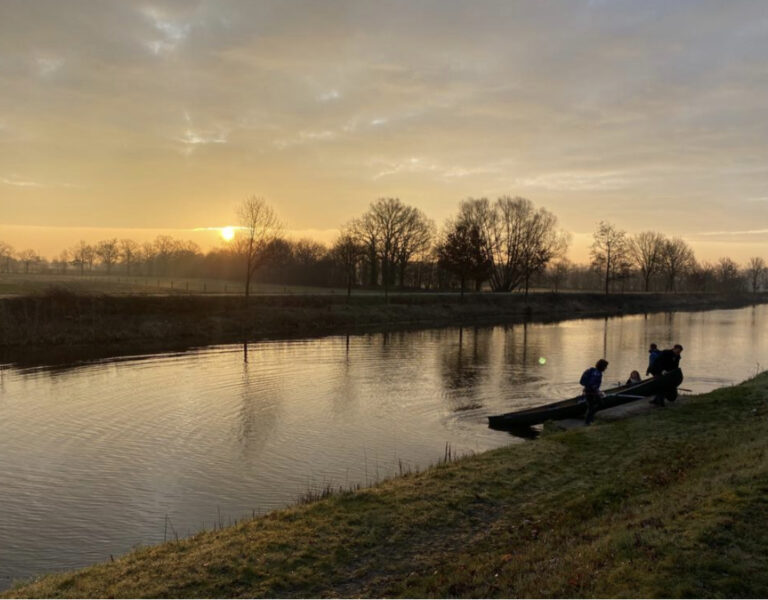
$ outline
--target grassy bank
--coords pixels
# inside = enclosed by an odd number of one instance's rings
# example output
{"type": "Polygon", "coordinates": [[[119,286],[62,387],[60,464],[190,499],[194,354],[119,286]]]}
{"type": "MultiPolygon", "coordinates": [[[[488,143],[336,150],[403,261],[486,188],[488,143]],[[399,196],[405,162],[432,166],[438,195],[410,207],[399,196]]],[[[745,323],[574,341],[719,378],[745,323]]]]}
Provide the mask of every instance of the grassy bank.
{"type": "Polygon", "coordinates": [[[58,288],[43,293],[27,296],[0,299],[0,348],[12,361],[14,349],[44,347],[49,353],[55,346],[100,345],[109,353],[111,345],[118,351],[130,345],[136,351],[145,348],[150,351],[219,343],[241,342],[267,337],[304,337],[336,333],[355,333],[410,328],[503,323],[526,320],[553,320],[569,318],[680,310],[739,307],[768,300],[768,294],[717,295],[707,294],[628,294],[607,296],[595,293],[535,293],[526,298],[521,294],[480,294],[468,296],[463,303],[456,294],[408,294],[392,296],[387,304],[379,295],[360,295],[349,300],[336,295],[277,295],[252,297],[248,308],[237,296],[120,296],[80,294],[58,288]]]}
{"type": "Polygon", "coordinates": [[[338,495],[257,518],[231,528],[138,551],[113,562],[55,576],[6,592],[6,596],[249,597],[341,596],[470,597],[540,596],[657,597],[765,597],[768,593],[768,470],[765,441],[768,436],[768,372],[739,386],[726,388],[630,419],[547,435],[529,444],[511,446],[382,483],[374,488],[338,495]]]}

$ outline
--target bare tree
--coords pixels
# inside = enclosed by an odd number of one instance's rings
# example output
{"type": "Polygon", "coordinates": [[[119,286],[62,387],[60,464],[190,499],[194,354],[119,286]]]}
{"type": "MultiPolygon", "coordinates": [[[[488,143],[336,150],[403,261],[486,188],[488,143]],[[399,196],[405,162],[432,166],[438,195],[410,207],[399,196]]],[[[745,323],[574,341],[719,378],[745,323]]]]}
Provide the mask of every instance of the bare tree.
{"type": "Polygon", "coordinates": [[[556,294],[565,281],[573,266],[570,260],[565,257],[562,257],[554,263],[550,265],[549,271],[550,277],[553,286],[553,290],[556,294]]]}
{"type": "Polygon", "coordinates": [[[713,283],[716,279],[716,267],[709,262],[704,262],[700,263],[696,263],[689,271],[688,275],[689,287],[694,290],[704,292],[712,291],[713,283]]]}
{"type": "Polygon", "coordinates": [[[349,227],[358,243],[365,247],[370,270],[370,281],[372,285],[378,284],[378,268],[380,264],[381,282],[387,300],[390,287],[395,283],[397,266],[400,268],[400,284],[404,285],[404,275],[406,266],[415,254],[429,250],[432,235],[433,225],[418,209],[405,205],[397,198],[381,198],[371,203],[368,211],[360,218],[353,221],[349,227]]]}
{"type": "Polygon", "coordinates": [[[368,284],[372,287],[378,285],[378,255],[379,235],[378,224],[369,211],[360,218],[353,220],[347,228],[346,228],[355,239],[357,243],[363,247],[367,265],[368,284]]]}
{"type": "Polygon", "coordinates": [[[719,286],[722,291],[732,293],[741,291],[743,282],[740,276],[740,270],[738,264],[729,257],[720,258],[716,267],[716,273],[719,286]]]}
{"type": "Polygon", "coordinates": [[[131,275],[131,267],[133,263],[137,261],[139,250],[139,245],[134,240],[125,238],[119,241],[119,255],[123,265],[124,265],[126,275],[131,275]]]}
{"type": "Polygon", "coordinates": [[[323,259],[328,250],[324,244],[308,238],[303,238],[293,244],[293,255],[297,263],[304,268],[310,268],[323,259]]]}
{"type": "Polygon", "coordinates": [[[493,254],[491,246],[496,220],[496,213],[487,198],[467,198],[460,205],[457,223],[461,223],[477,233],[475,240],[477,246],[476,251],[484,256],[491,268],[486,271],[479,271],[475,279],[475,290],[480,291],[484,282],[490,279],[494,271],[493,254]]]}
{"type": "Polygon", "coordinates": [[[530,202],[521,198],[502,197],[497,200],[493,207],[493,216],[489,239],[493,269],[490,280],[493,291],[502,292],[508,292],[514,290],[524,281],[524,247],[523,242],[526,232],[526,219],[530,202]]]}
{"type": "Polygon", "coordinates": [[[448,222],[445,229],[444,240],[437,246],[438,262],[439,266],[459,278],[460,284],[460,295],[463,300],[466,280],[472,280],[477,281],[487,279],[492,267],[488,253],[484,248],[484,243],[477,225],[462,221],[448,222]]]}
{"type": "Polygon", "coordinates": [[[764,274],[767,272],[765,260],[759,256],[750,258],[746,269],[747,275],[751,285],[752,291],[756,293],[758,291],[761,281],[764,277],[764,274]]]}
{"type": "Polygon", "coordinates": [[[17,257],[20,262],[24,265],[24,270],[25,274],[28,274],[30,270],[30,266],[42,260],[35,250],[31,249],[26,249],[18,252],[17,257]]]}
{"type": "Polygon", "coordinates": [[[178,248],[179,242],[169,235],[158,235],[152,243],[154,254],[154,261],[158,269],[160,275],[168,276],[170,270],[171,258],[178,248]]]}
{"type": "Polygon", "coordinates": [[[111,269],[118,259],[119,252],[117,239],[102,240],[95,245],[95,253],[101,260],[106,269],[108,275],[111,273],[111,269]]]}
{"type": "Polygon", "coordinates": [[[269,255],[269,247],[278,238],[282,228],[273,210],[262,197],[251,196],[243,201],[237,209],[237,215],[241,226],[235,239],[235,248],[245,264],[245,281],[244,302],[248,304],[252,279],[259,267],[263,265],[269,255]]]}
{"type": "Polygon", "coordinates": [[[629,260],[629,249],[625,232],[604,221],[600,221],[597,231],[593,235],[594,241],[591,247],[592,266],[603,273],[605,295],[609,294],[610,288],[610,282],[616,279],[626,271],[629,260]]]}
{"type": "Polygon", "coordinates": [[[81,239],[70,251],[70,254],[72,258],[71,263],[74,266],[79,267],[80,273],[82,276],[86,265],[92,265],[94,255],[93,248],[81,239]]]}
{"type": "Polygon", "coordinates": [[[14,252],[13,247],[5,242],[0,241],[0,260],[2,263],[4,272],[9,273],[10,271],[10,265],[14,252]]]}
{"type": "Polygon", "coordinates": [[[661,271],[664,275],[666,279],[666,291],[675,292],[678,278],[688,273],[695,267],[696,263],[695,257],[692,250],[685,241],[680,238],[674,238],[664,242],[661,263],[661,271]]]}
{"type": "Polygon", "coordinates": [[[345,273],[347,289],[347,298],[351,297],[352,287],[355,281],[356,277],[357,266],[365,253],[365,248],[358,241],[355,235],[348,230],[343,230],[335,243],[331,251],[334,261],[340,265],[345,273]]]}
{"type": "Polygon", "coordinates": [[[525,209],[526,216],[521,253],[525,295],[527,299],[531,277],[544,271],[551,260],[565,255],[570,241],[569,233],[556,229],[557,223],[556,217],[544,208],[534,210],[531,202],[525,201],[527,205],[525,209]]]}
{"type": "Polygon", "coordinates": [[[656,232],[646,231],[632,236],[629,241],[629,249],[632,260],[634,264],[638,269],[643,279],[645,293],[649,291],[651,277],[661,270],[665,239],[663,235],[656,232]]]}
{"type": "Polygon", "coordinates": [[[145,267],[145,274],[149,276],[155,275],[155,267],[157,252],[154,242],[144,242],[141,246],[140,255],[145,267]]]}
{"type": "Polygon", "coordinates": [[[62,274],[66,274],[69,263],[70,265],[71,256],[69,250],[66,249],[61,251],[58,258],[58,265],[59,269],[62,274]]]}
{"type": "Polygon", "coordinates": [[[434,236],[434,223],[426,217],[422,211],[413,207],[406,207],[406,212],[401,233],[396,243],[396,248],[394,254],[399,270],[400,288],[405,287],[405,275],[406,267],[414,256],[427,252],[431,247],[434,236]]]}
{"type": "Polygon", "coordinates": [[[458,221],[474,226],[480,234],[479,238],[493,267],[489,277],[492,291],[507,292],[524,285],[527,291],[532,275],[543,271],[551,260],[564,253],[568,244],[568,234],[556,229],[557,218],[544,208],[535,209],[533,203],[525,198],[505,196],[497,199],[492,205],[486,198],[464,200],[460,207],[458,221]]]}
{"type": "Polygon", "coordinates": [[[396,263],[398,247],[409,216],[407,207],[397,198],[382,198],[371,204],[369,214],[376,227],[378,240],[377,251],[381,267],[382,282],[384,289],[385,300],[387,299],[390,286],[394,283],[394,268],[396,263]]]}

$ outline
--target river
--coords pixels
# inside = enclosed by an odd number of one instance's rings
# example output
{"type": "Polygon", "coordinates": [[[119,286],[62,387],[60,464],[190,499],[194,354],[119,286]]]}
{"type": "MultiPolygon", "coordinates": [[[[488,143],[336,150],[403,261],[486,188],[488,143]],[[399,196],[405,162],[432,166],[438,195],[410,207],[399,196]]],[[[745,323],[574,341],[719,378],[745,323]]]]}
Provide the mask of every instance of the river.
{"type": "Polygon", "coordinates": [[[303,494],[325,488],[366,485],[404,470],[422,469],[441,460],[448,451],[454,456],[526,441],[487,428],[487,416],[575,395],[581,372],[603,356],[611,362],[604,379],[609,384],[625,380],[633,368],[645,373],[648,343],[683,344],[684,387],[699,393],[742,381],[768,366],[768,305],[740,309],[564,321],[558,323],[429,330],[287,341],[267,341],[243,345],[216,346],[193,351],[30,368],[2,365],[0,379],[0,589],[13,580],[104,561],[137,547],[208,529],[291,504],[303,494]]]}

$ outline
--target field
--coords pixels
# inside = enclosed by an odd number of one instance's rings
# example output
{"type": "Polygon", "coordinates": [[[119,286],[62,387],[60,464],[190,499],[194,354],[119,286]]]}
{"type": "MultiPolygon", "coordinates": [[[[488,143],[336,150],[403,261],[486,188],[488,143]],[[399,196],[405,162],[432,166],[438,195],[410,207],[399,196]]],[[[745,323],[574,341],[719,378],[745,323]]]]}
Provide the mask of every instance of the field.
{"type": "MultiPolygon", "coordinates": [[[[43,293],[53,287],[65,289],[78,294],[143,295],[242,295],[245,289],[242,282],[217,279],[181,278],[131,276],[121,275],[91,274],[10,274],[2,273],[0,277],[0,297],[5,297],[43,293]]],[[[254,295],[267,294],[345,294],[345,290],[329,288],[302,286],[289,286],[255,283],[251,290],[254,295]]]]}

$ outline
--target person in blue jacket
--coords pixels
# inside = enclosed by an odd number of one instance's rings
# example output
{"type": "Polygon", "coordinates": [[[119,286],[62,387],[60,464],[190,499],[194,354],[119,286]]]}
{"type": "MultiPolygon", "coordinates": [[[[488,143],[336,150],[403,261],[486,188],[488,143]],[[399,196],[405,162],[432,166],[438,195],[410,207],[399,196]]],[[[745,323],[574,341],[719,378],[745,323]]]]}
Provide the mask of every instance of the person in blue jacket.
{"type": "Polygon", "coordinates": [[[600,405],[603,394],[600,390],[602,379],[602,375],[609,363],[604,359],[600,359],[594,366],[584,371],[579,382],[583,387],[584,396],[587,403],[587,411],[585,420],[585,424],[589,425],[593,422],[595,413],[600,405]]]}
{"type": "Polygon", "coordinates": [[[651,342],[649,349],[649,360],[648,367],[646,371],[646,375],[651,375],[651,370],[656,359],[662,353],[658,348],[657,344],[651,342]]]}

